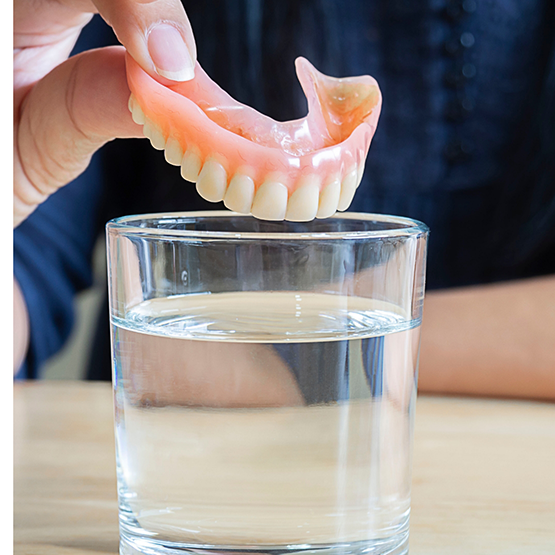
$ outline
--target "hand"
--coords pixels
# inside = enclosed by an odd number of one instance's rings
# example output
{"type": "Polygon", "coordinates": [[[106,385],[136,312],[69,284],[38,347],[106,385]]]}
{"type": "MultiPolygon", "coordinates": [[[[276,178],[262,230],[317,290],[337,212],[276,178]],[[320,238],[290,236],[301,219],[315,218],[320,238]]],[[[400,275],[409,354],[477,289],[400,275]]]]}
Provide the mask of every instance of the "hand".
{"type": "Polygon", "coordinates": [[[196,51],[192,30],[179,0],[15,0],[14,9],[14,226],[20,223],[51,194],[78,176],[87,166],[93,153],[105,143],[117,137],[142,137],[141,129],[132,121],[127,106],[129,94],[125,73],[124,47],[113,47],[95,50],[67,59],[83,27],[98,13],[112,26],[119,40],[143,69],[164,83],[169,79],[183,81],[193,78],[196,51]]]}

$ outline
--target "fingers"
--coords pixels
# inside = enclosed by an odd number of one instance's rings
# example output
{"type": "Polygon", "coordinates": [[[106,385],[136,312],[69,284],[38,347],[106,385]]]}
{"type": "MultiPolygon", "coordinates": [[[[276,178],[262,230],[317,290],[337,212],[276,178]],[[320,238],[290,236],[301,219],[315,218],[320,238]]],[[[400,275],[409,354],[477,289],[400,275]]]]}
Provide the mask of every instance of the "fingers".
{"type": "Polygon", "coordinates": [[[196,59],[196,48],[192,30],[190,24],[180,0],[18,0],[14,6],[14,48],[23,48],[38,46],[51,46],[56,42],[70,37],[73,41],[81,29],[90,18],[91,13],[97,12],[113,27],[115,34],[131,55],[151,76],[176,81],[185,81],[193,78],[196,59]]]}
{"type": "Polygon", "coordinates": [[[196,47],[191,27],[180,0],[93,0],[96,7],[102,16],[113,28],[119,40],[143,69],[153,76],[158,76],[175,81],[186,81],[194,78],[194,68],[196,61],[196,47]]]}
{"type": "Polygon", "coordinates": [[[15,33],[18,58],[17,91],[14,108],[16,114],[14,176],[14,215],[16,226],[53,192],[76,177],[86,168],[93,153],[106,142],[116,137],[143,137],[140,128],[133,123],[127,108],[129,94],[125,74],[124,50],[119,48],[88,52],[66,61],[40,79],[61,58],[56,49],[64,54],[89,16],[84,14],[98,11],[113,28],[119,39],[134,59],[150,74],[163,82],[167,80],[182,81],[193,79],[196,60],[196,49],[190,24],[179,0],[21,0],[16,3],[15,33]],[[20,100],[25,97],[24,106],[20,108],[20,100]],[[27,93],[32,84],[39,79],[38,83],[27,93]]]}
{"type": "Polygon", "coordinates": [[[15,126],[14,199],[14,212],[15,226],[19,223],[53,192],[79,175],[87,166],[93,153],[108,141],[116,137],[142,137],[141,129],[132,121],[127,105],[130,92],[127,85],[125,69],[125,50],[119,46],[87,52],[69,59],[55,69],[35,85],[22,106],[19,124],[15,126]]]}

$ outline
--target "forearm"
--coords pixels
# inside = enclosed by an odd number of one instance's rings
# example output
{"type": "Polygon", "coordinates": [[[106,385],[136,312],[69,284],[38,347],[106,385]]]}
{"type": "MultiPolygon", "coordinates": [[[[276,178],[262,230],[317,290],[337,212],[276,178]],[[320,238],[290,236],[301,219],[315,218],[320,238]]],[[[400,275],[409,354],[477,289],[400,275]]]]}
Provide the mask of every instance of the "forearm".
{"type": "Polygon", "coordinates": [[[18,370],[25,357],[28,348],[29,338],[29,325],[27,309],[25,300],[16,279],[14,277],[13,304],[13,354],[14,374],[18,370]]]}
{"type": "Polygon", "coordinates": [[[425,302],[420,362],[419,390],[425,392],[547,399],[555,400],[555,276],[429,293],[425,302]]]}

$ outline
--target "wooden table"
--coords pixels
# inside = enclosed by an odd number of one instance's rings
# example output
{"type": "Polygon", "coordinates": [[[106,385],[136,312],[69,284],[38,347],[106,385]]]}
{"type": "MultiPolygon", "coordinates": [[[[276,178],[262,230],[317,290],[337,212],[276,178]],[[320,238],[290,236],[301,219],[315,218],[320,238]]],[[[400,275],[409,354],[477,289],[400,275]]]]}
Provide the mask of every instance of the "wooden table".
{"type": "MultiPolygon", "coordinates": [[[[529,402],[423,397],[417,403],[411,527],[411,555],[555,555],[555,405],[529,402]]],[[[19,555],[85,555],[116,554],[118,550],[116,487],[111,391],[108,384],[75,382],[16,383],[14,394],[14,441],[15,553],[19,555]]]]}

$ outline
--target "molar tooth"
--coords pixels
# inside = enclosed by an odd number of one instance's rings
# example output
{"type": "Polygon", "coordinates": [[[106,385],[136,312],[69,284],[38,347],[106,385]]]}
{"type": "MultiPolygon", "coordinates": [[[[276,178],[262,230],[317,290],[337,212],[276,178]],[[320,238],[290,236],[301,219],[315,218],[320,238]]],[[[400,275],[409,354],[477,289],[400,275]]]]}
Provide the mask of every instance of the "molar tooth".
{"type": "Polygon", "coordinates": [[[175,166],[180,166],[183,158],[184,153],[179,142],[174,138],[170,136],[167,141],[165,147],[165,158],[167,162],[175,166]]]}
{"type": "Polygon", "coordinates": [[[318,210],[319,193],[318,178],[314,175],[301,177],[297,188],[289,198],[286,212],[285,219],[289,221],[310,221],[315,218],[318,210]]]}
{"type": "Polygon", "coordinates": [[[133,121],[139,125],[144,125],[146,121],[146,118],[144,113],[142,109],[139,104],[133,96],[134,102],[132,108],[132,117],[133,121]]]}
{"type": "Polygon", "coordinates": [[[152,145],[155,149],[159,150],[163,150],[165,147],[166,141],[161,129],[156,126],[150,119],[146,118],[143,128],[143,132],[145,136],[149,138],[152,145]]]}
{"type": "Polygon", "coordinates": [[[328,184],[322,191],[320,195],[318,211],[316,217],[320,219],[327,218],[333,215],[337,211],[341,190],[341,183],[339,179],[335,179],[328,184]]]}
{"type": "Polygon", "coordinates": [[[211,202],[218,202],[223,200],[226,191],[227,183],[227,174],[223,166],[213,159],[207,159],[200,173],[196,184],[197,192],[205,199],[211,202]]]}
{"type": "Polygon", "coordinates": [[[274,181],[265,181],[259,188],[255,195],[251,210],[252,215],[260,219],[278,221],[284,219],[287,209],[288,191],[284,184],[274,181]]]}
{"type": "Polygon", "coordinates": [[[186,180],[194,183],[198,178],[201,168],[202,164],[200,156],[196,149],[193,147],[189,147],[185,153],[181,162],[181,176],[186,180]]]}
{"type": "Polygon", "coordinates": [[[338,206],[338,211],[345,211],[350,205],[354,196],[357,186],[357,169],[353,169],[348,173],[344,177],[341,184],[341,191],[338,206]]]}
{"type": "Polygon", "coordinates": [[[251,212],[251,208],[254,196],[254,182],[249,176],[238,173],[231,180],[224,198],[224,203],[227,208],[235,212],[247,214],[251,212]]]}

